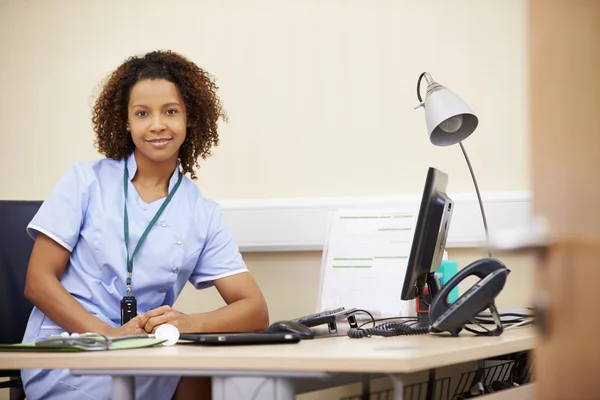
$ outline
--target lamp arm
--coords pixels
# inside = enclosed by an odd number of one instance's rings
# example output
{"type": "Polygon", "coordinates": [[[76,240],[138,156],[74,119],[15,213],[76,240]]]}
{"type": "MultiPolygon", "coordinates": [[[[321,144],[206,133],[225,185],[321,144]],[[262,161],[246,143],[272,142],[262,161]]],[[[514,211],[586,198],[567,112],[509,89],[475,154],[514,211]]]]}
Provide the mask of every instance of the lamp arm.
{"type": "Polygon", "coordinates": [[[484,227],[485,231],[488,253],[489,257],[492,257],[492,253],[490,243],[487,221],[481,197],[476,179],[469,159],[463,144],[462,141],[459,144],[469,169],[470,173],[472,177],[478,199],[479,204],[483,220],[484,227]]]}

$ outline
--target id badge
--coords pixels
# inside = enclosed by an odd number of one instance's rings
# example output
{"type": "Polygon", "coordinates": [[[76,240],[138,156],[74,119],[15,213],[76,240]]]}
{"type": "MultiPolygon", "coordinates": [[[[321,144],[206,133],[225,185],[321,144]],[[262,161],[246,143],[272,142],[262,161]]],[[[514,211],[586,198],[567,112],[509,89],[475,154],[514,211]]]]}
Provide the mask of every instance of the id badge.
{"type": "Polygon", "coordinates": [[[137,304],[136,300],[134,296],[125,296],[121,301],[121,325],[125,324],[135,317],[137,314],[137,304]]]}

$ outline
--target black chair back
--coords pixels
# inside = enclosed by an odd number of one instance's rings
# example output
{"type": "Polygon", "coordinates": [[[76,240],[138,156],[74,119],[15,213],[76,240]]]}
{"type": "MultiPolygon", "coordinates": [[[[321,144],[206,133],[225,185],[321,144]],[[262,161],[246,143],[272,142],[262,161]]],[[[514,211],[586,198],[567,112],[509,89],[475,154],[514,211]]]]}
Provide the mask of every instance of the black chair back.
{"type": "MultiPolygon", "coordinates": [[[[21,343],[33,305],[24,296],[27,269],[34,242],[25,231],[27,226],[41,205],[43,201],[22,201],[0,200],[0,327],[0,343],[21,343]]],[[[19,370],[0,370],[0,376],[9,377],[9,381],[0,382],[0,388],[10,388],[9,399],[24,400],[25,394],[23,389],[19,370]]]]}
{"type": "Polygon", "coordinates": [[[18,343],[22,340],[30,313],[33,307],[23,294],[25,287],[25,279],[34,240],[26,233],[27,225],[41,206],[42,201],[28,201],[0,200],[0,327],[0,343],[18,343]]]}
{"type": "MultiPolygon", "coordinates": [[[[42,201],[22,201],[0,200],[0,327],[0,343],[17,343],[21,342],[26,328],[27,322],[33,306],[24,296],[27,268],[34,241],[29,236],[26,231],[27,226],[41,205],[42,201]]],[[[19,370],[0,370],[0,376],[11,378],[5,382],[0,382],[0,388],[10,388],[10,399],[25,399],[19,370]]]]}
{"type": "Polygon", "coordinates": [[[28,264],[34,241],[26,232],[27,225],[41,206],[42,201],[24,201],[0,200],[0,327],[0,343],[16,343],[21,342],[33,305],[24,297],[25,282],[28,264]]]}

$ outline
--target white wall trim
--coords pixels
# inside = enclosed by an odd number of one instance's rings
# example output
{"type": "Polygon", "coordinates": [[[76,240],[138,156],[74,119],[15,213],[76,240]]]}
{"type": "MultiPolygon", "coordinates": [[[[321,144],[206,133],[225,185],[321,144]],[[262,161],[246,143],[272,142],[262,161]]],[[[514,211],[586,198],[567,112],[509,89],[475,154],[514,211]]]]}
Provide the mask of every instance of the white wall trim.
{"type": "MultiPolygon", "coordinates": [[[[363,207],[418,206],[421,195],[391,196],[335,197],[273,199],[223,201],[219,202],[227,221],[242,252],[277,251],[297,251],[322,250],[325,241],[329,212],[339,208],[363,207]]],[[[532,222],[531,205],[531,193],[527,191],[510,191],[508,192],[482,193],[483,201],[491,237],[503,230],[528,226],[532,222]]],[[[456,202],[447,243],[447,248],[468,247],[478,247],[485,244],[485,234],[476,194],[464,193],[448,194],[456,202]]]]}

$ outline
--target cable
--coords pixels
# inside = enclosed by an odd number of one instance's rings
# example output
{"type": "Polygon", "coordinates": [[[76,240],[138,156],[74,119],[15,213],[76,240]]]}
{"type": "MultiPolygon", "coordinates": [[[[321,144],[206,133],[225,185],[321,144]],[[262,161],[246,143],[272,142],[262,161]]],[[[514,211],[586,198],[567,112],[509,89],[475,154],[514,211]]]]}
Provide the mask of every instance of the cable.
{"type": "Polygon", "coordinates": [[[417,328],[401,322],[389,322],[378,325],[372,328],[362,329],[357,329],[353,328],[348,331],[348,336],[351,338],[360,338],[369,337],[374,335],[387,337],[391,336],[410,335],[418,335],[430,333],[430,327],[417,328]]]}
{"type": "Polygon", "coordinates": [[[477,335],[489,335],[491,331],[484,326],[476,323],[475,321],[471,321],[473,324],[479,326],[485,330],[484,332],[473,329],[466,325],[465,324],[464,329],[468,331],[477,335]]]}
{"type": "Polygon", "coordinates": [[[463,144],[461,140],[459,143],[463,154],[468,166],[470,173],[472,177],[476,192],[481,212],[484,226],[489,257],[492,257],[492,253],[490,244],[488,226],[483,204],[476,179],[469,159],[463,144]]]}
{"type": "MultiPolygon", "coordinates": [[[[492,320],[488,319],[474,318],[474,319],[477,323],[487,325],[494,324],[496,323],[492,320]]],[[[502,323],[505,324],[519,323],[526,319],[524,318],[517,318],[519,319],[502,320],[502,323]]]]}
{"type": "Polygon", "coordinates": [[[362,326],[366,324],[371,323],[373,324],[373,327],[375,327],[375,324],[376,320],[370,312],[366,310],[362,309],[353,309],[352,312],[348,313],[347,316],[352,316],[355,314],[365,313],[366,314],[371,318],[371,321],[366,322],[361,325],[362,326]]]}
{"type": "Polygon", "coordinates": [[[374,319],[373,321],[369,321],[365,322],[358,326],[358,329],[360,329],[365,325],[371,323],[373,323],[373,327],[375,327],[375,322],[381,322],[383,321],[398,320],[417,321],[416,317],[387,317],[389,318],[374,319]]]}
{"type": "MultiPolygon", "coordinates": [[[[502,323],[505,324],[519,323],[523,321],[534,317],[530,314],[516,313],[502,313],[497,315],[501,318],[504,317],[516,317],[518,318],[507,320],[503,320],[502,323]]],[[[482,324],[494,324],[491,314],[490,316],[483,316],[479,315],[474,318],[474,320],[482,324]]]]}
{"type": "Polygon", "coordinates": [[[524,320],[518,323],[512,324],[504,328],[506,330],[529,325],[532,324],[533,324],[534,321],[532,317],[531,319],[524,320]]]}
{"type": "Polygon", "coordinates": [[[422,103],[422,98],[420,92],[420,86],[422,78],[425,76],[426,72],[422,72],[424,73],[421,73],[418,79],[417,84],[417,96],[420,103],[422,103]]]}
{"type": "Polygon", "coordinates": [[[492,331],[488,329],[484,326],[480,324],[473,320],[472,319],[471,323],[480,327],[484,329],[486,331],[480,331],[470,328],[467,324],[462,327],[467,331],[479,336],[500,336],[503,332],[505,327],[501,324],[496,325],[496,329],[492,331]]]}
{"type": "Polygon", "coordinates": [[[501,317],[510,316],[526,318],[530,318],[534,315],[531,314],[519,313],[507,312],[509,313],[499,313],[498,315],[501,317]]]}

